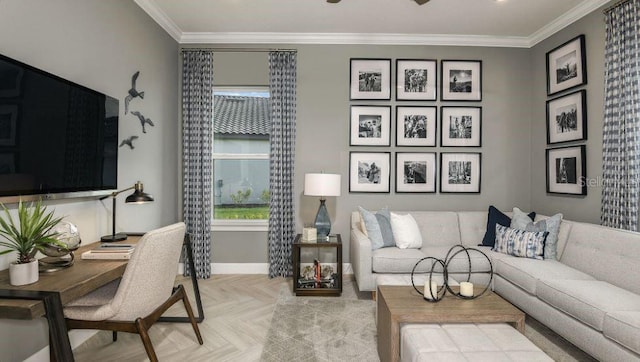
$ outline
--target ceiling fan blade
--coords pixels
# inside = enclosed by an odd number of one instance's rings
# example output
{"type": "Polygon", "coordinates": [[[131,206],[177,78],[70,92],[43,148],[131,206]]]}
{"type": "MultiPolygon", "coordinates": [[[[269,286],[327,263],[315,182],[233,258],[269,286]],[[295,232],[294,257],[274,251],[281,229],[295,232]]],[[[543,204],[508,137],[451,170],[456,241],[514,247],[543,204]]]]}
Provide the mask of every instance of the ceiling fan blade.
{"type": "Polygon", "coordinates": [[[342,0],[325,0],[329,3],[338,3],[342,0]]]}
{"type": "Polygon", "coordinates": [[[430,0],[415,0],[415,1],[418,5],[422,5],[428,2],[430,0]]]}

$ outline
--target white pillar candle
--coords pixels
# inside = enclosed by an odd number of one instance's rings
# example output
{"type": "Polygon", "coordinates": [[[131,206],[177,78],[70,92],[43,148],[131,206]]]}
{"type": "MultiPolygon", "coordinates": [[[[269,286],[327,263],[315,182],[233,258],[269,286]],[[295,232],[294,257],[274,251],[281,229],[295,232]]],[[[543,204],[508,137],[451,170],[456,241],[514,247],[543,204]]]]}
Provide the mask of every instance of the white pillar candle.
{"type": "Polygon", "coordinates": [[[460,295],[462,296],[469,297],[473,297],[474,293],[473,288],[473,284],[469,282],[461,282],[460,285],[460,295]]]}
{"type": "Polygon", "coordinates": [[[424,298],[431,300],[436,299],[438,296],[438,287],[436,281],[429,281],[428,277],[425,281],[423,293],[424,293],[424,298]]]}

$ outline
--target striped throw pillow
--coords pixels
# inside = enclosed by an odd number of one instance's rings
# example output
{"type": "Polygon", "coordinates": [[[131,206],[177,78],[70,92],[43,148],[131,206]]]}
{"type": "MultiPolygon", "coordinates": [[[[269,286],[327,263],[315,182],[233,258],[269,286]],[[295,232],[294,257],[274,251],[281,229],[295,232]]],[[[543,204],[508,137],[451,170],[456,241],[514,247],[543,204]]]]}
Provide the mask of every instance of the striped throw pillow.
{"type": "Polygon", "coordinates": [[[496,235],[495,244],[493,250],[497,252],[503,253],[519,257],[523,257],[543,260],[544,248],[546,238],[549,233],[546,231],[541,231],[535,232],[516,229],[497,224],[496,227],[496,235]]]}

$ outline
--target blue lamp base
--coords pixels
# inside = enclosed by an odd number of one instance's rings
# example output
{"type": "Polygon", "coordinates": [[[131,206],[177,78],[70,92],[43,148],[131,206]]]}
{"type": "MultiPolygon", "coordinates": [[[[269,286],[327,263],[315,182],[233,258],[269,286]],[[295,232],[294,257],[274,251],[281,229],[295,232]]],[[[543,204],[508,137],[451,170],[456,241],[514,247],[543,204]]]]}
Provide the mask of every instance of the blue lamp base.
{"type": "Polygon", "coordinates": [[[329,216],[327,209],[325,205],[325,199],[320,199],[320,206],[317,213],[314,225],[317,230],[318,240],[327,240],[329,234],[331,229],[331,224],[329,216]]]}

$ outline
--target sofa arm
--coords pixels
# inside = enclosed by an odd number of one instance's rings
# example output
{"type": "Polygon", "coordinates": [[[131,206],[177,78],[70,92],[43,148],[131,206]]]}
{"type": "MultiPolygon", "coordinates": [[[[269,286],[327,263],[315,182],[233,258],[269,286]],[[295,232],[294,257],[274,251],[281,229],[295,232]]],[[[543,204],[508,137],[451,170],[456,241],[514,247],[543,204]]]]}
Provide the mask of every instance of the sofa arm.
{"type": "Polygon", "coordinates": [[[359,291],[375,291],[375,278],[372,269],[372,244],[369,238],[363,234],[358,228],[352,228],[350,238],[350,260],[357,283],[359,291]]]}

